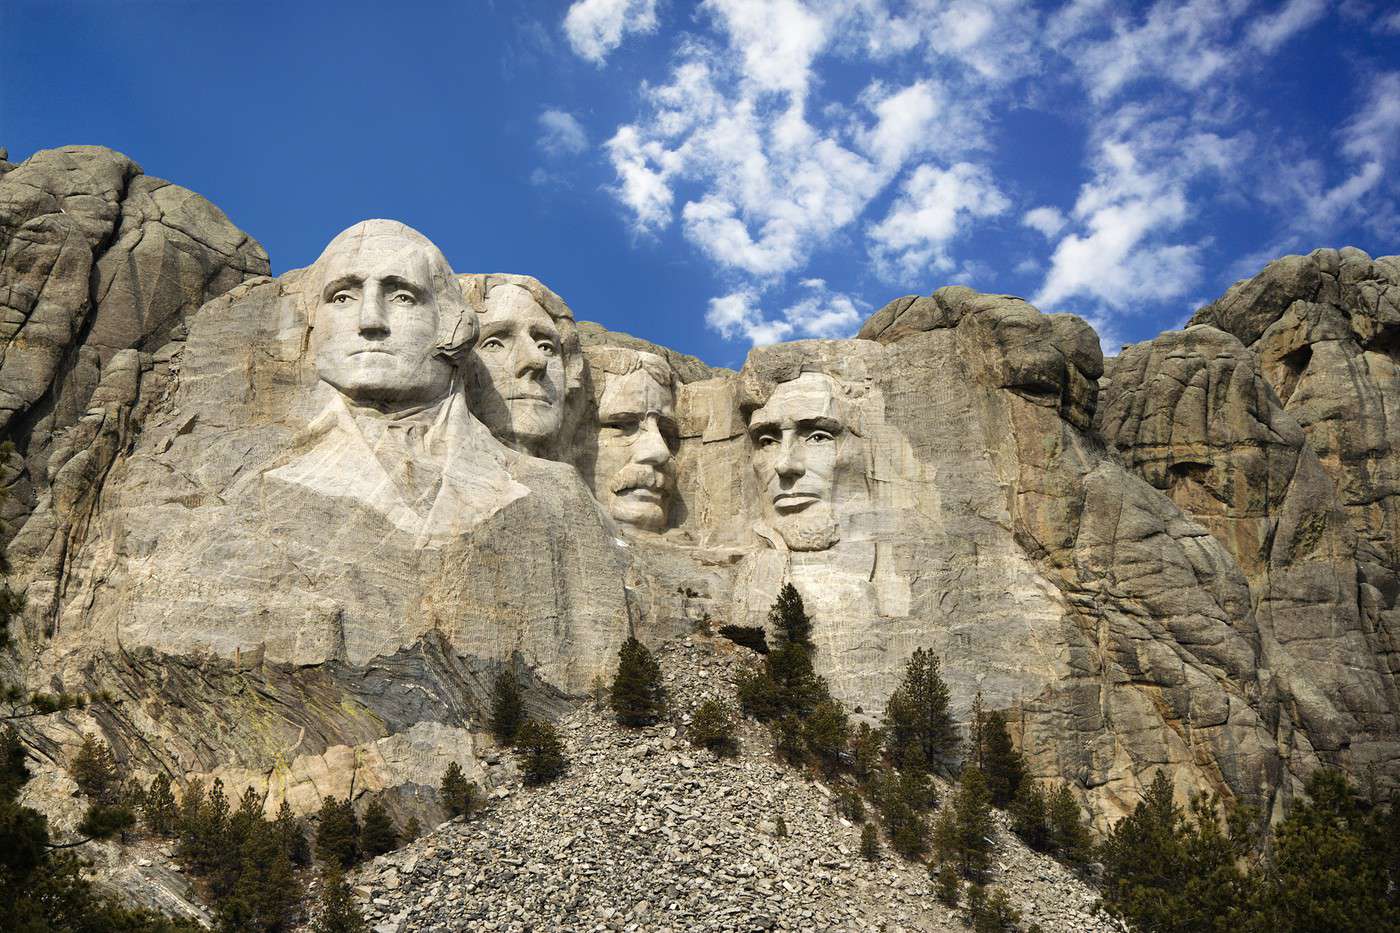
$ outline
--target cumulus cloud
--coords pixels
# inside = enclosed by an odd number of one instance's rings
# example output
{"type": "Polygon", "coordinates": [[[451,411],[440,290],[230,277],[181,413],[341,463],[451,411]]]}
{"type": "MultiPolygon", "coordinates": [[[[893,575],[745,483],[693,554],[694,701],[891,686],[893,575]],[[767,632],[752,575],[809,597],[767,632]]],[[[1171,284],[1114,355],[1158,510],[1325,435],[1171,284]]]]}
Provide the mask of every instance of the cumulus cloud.
{"type": "Polygon", "coordinates": [[[850,296],[830,290],[822,279],[807,279],[802,282],[803,295],[774,315],[765,315],[761,307],[761,294],[753,289],[742,289],[710,300],[706,318],[707,324],[727,339],[744,339],[757,346],[802,338],[838,339],[852,336],[860,325],[864,311],[850,296]]]}
{"type": "Polygon", "coordinates": [[[1050,206],[1043,206],[1032,209],[1024,214],[1022,220],[1023,225],[1039,232],[1048,239],[1052,239],[1066,226],[1067,221],[1063,213],[1057,208],[1050,206]]]}
{"type": "Polygon", "coordinates": [[[987,169],[961,161],[945,171],[930,165],[920,165],[902,185],[899,195],[884,218],[868,231],[868,237],[872,243],[872,258],[888,279],[897,275],[912,279],[930,269],[946,272],[955,266],[946,248],[971,218],[997,216],[1010,208],[1010,202],[999,189],[987,169]]]}
{"type": "Polygon", "coordinates": [[[587,135],[581,123],[571,114],[565,111],[551,108],[543,111],[538,118],[540,134],[537,138],[537,144],[547,155],[556,156],[577,155],[588,148],[587,135]]]}
{"type": "Polygon", "coordinates": [[[610,53],[620,46],[627,35],[651,33],[657,29],[656,0],[578,0],[569,7],[564,19],[564,31],[575,53],[596,64],[602,65],[610,53]]]}

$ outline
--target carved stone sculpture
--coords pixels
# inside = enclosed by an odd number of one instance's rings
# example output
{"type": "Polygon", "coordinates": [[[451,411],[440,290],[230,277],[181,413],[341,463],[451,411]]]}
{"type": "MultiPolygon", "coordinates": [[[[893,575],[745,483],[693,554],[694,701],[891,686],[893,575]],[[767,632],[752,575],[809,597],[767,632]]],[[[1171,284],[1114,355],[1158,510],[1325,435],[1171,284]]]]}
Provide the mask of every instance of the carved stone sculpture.
{"type": "Polygon", "coordinates": [[[479,336],[469,358],[468,385],[473,411],[500,441],[517,450],[548,459],[561,459],[560,443],[566,432],[566,415],[572,397],[580,387],[582,361],[572,312],[560,297],[531,276],[494,274],[465,276],[467,299],[479,314],[479,336]]]}
{"type": "MultiPolygon", "coordinates": [[[[748,429],[754,448],[752,465],[759,482],[763,521],[790,551],[814,551],[829,548],[841,538],[836,506],[838,491],[858,467],[858,438],[852,443],[851,420],[842,387],[831,376],[807,371],[776,386],[763,404],[749,415],[748,429]]],[[[771,534],[759,533],[774,544],[771,534]]]]}
{"type": "Polygon", "coordinates": [[[668,362],[657,354],[628,348],[605,347],[588,350],[586,357],[591,377],[594,422],[584,425],[584,432],[596,432],[590,445],[588,437],[580,439],[579,466],[597,495],[615,521],[627,528],[655,533],[666,530],[675,483],[673,452],[676,444],[675,397],[676,378],[668,362]]]}

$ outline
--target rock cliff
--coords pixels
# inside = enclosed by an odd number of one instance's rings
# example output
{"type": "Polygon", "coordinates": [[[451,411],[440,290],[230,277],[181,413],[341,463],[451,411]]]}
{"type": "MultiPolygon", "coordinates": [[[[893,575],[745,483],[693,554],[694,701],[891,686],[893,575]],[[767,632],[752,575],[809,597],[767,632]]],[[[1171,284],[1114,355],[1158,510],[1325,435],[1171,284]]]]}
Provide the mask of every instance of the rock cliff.
{"type": "Polygon", "coordinates": [[[10,561],[27,601],[16,667],[33,687],[106,690],[111,700],[28,727],[36,754],[61,764],[84,730],[100,730],[133,771],[221,775],[234,795],[250,784],[306,812],[322,795],[387,791],[399,811],[436,816],[435,786],[451,760],[489,784],[478,750],[487,684],[503,664],[521,673],[533,709],[554,716],[610,669],[629,633],[657,646],[698,629],[761,624],[781,584],[794,582],[814,616],[818,664],[838,698],[876,718],[913,650],[939,654],[961,717],[980,691],[988,708],[1005,709],[1037,775],[1070,780],[1101,826],[1131,808],[1156,771],[1167,768],[1182,796],[1205,790],[1275,808],[1321,763],[1400,779],[1395,630],[1400,567],[1394,418],[1400,263],[1343,249],[1281,260],[1200,312],[1193,324],[1104,361],[1094,332],[1080,319],[957,286],[890,302],[849,341],[801,341],[755,349],[738,373],[575,319],[565,300],[529,275],[456,274],[421,234],[383,220],[351,227],[311,267],[268,279],[265,254],[211,206],[102,149],[44,152],[0,175],[0,240],[11,330],[0,373],[6,436],[13,440],[10,561]]]}

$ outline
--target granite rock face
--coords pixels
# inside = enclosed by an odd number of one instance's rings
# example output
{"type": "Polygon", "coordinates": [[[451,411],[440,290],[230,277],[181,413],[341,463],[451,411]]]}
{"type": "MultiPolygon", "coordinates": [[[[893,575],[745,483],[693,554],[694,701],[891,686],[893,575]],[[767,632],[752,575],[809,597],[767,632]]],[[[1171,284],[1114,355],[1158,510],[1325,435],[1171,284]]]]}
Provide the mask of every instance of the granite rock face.
{"type": "MultiPolygon", "coordinates": [[[[42,758],[61,764],[85,731],[101,730],[134,772],[222,776],[232,795],[251,785],[306,812],[324,794],[386,793],[398,811],[436,817],[435,786],[451,761],[488,786],[492,748],[482,733],[490,679],[505,665],[522,679],[532,711],[553,717],[613,669],[618,646],[630,633],[656,646],[728,623],[761,626],[781,584],[794,582],[813,616],[818,665],[840,699],[876,719],[916,647],[937,652],[961,717],[980,691],[987,708],[1005,709],[1037,775],[1070,780],[1103,825],[1132,807],[1157,770],[1168,769],[1182,795],[1208,790],[1274,808],[1324,762],[1396,780],[1395,553],[1391,452],[1390,260],[1364,263],[1347,251],[1283,261],[1201,313],[1210,322],[1131,349],[1106,367],[1093,332],[1082,320],[958,286],[890,302],[850,341],[805,341],[755,349],[738,373],[575,319],[563,298],[529,275],[455,274],[429,241],[398,223],[371,220],[340,234],[314,266],[267,279],[251,261],[199,280],[217,295],[193,310],[193,280],[172,274],[103,317],[83,308],[93,263],[40,277],[44,288],[90,316],[49,340],[53,353],[15,356],[14,410],[51,418],[23,451],[44,469],[8,551],[28,600],[16,663],[32,687],[107,690],[112,701],[29,725],[26,737],[42,758]],[[97,359],[88,384],[67,361],[97,359]],[[78,410],[62,422],[44,398],[78,410]]],[[[142,176],[101,152],[92,217],[122,214],[142,176]]],[[[240,256],[252,241],[204,232],[196,239],[240,256]]],[[[35,267],[10,251],[2,274],[16,282],[35,267]]],[[[33,434],[41,418],[14,415],[33,434]]]]}
{"type": "Polygon", "coordinates": [[[214,205],[191,191],[147,175],[129,158],[101,147],[77,146],[43,151],[0,173],[0,311],[4,317],[0,340],[0,433],[17,447],[4,475],[11,492],[5,517],[13,530],[48,485],[48,462],[52,439],[82,418],[97,387],[123,350],[150,353],[165,344],[196,308],[248,278],[269,272],[267,255],[259,244],[233,225],[214,205]]]}

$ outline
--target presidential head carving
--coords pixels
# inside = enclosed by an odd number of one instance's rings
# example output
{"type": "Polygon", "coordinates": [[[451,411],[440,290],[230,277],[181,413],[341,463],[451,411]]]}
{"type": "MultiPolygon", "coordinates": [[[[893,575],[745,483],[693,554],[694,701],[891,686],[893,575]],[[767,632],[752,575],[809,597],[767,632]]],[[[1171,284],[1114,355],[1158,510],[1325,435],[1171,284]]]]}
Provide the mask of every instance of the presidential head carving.
{"type": "Polygon", "coordinates": [[[838,507],[844,483],[859,475],[861,467],[859,429],[845,388],[836,379],[823,373],[804,372],[793,379],[775,384],[762,402],[748,415],[748,430],[753,449],[752,466],[759,486],[763,521],[782,538],[789,550],[811,551],[829,548],[840,539],[838,507]]]}
{"type": "Polygon", "coordinates": [[[597,428],[596,447],[582,469],[600,501],[620,525],[656,533],[666,530],[675,483],[672,455],[676,443],[675,404],[675,374],[667,361],[657,354],[627,348],[601,347],[587,350],[597,428]]]}
{"type": "Polygon", "coordinates": [[[531,276],[493,274],[467,276],[464,285],[469,305],[477,312],[478,338],[468,357],[467,384],[473,411],[501,442],[534,456],[556,459],[570,395],[581,386],[582,361],[573,314],[560,297],[531,276]]]}
{"type": "Polygon", "coordinates": [[[357,404],[391,409],[431,403],[447,395],[465,349],[475,332],[475,316],[469,313],[464,295],[443,255],[425,236],[399,222],[372,219],[352,226],[333,239],[302,279],[311,328],[310,345],[318,377],[357,404]]]}

